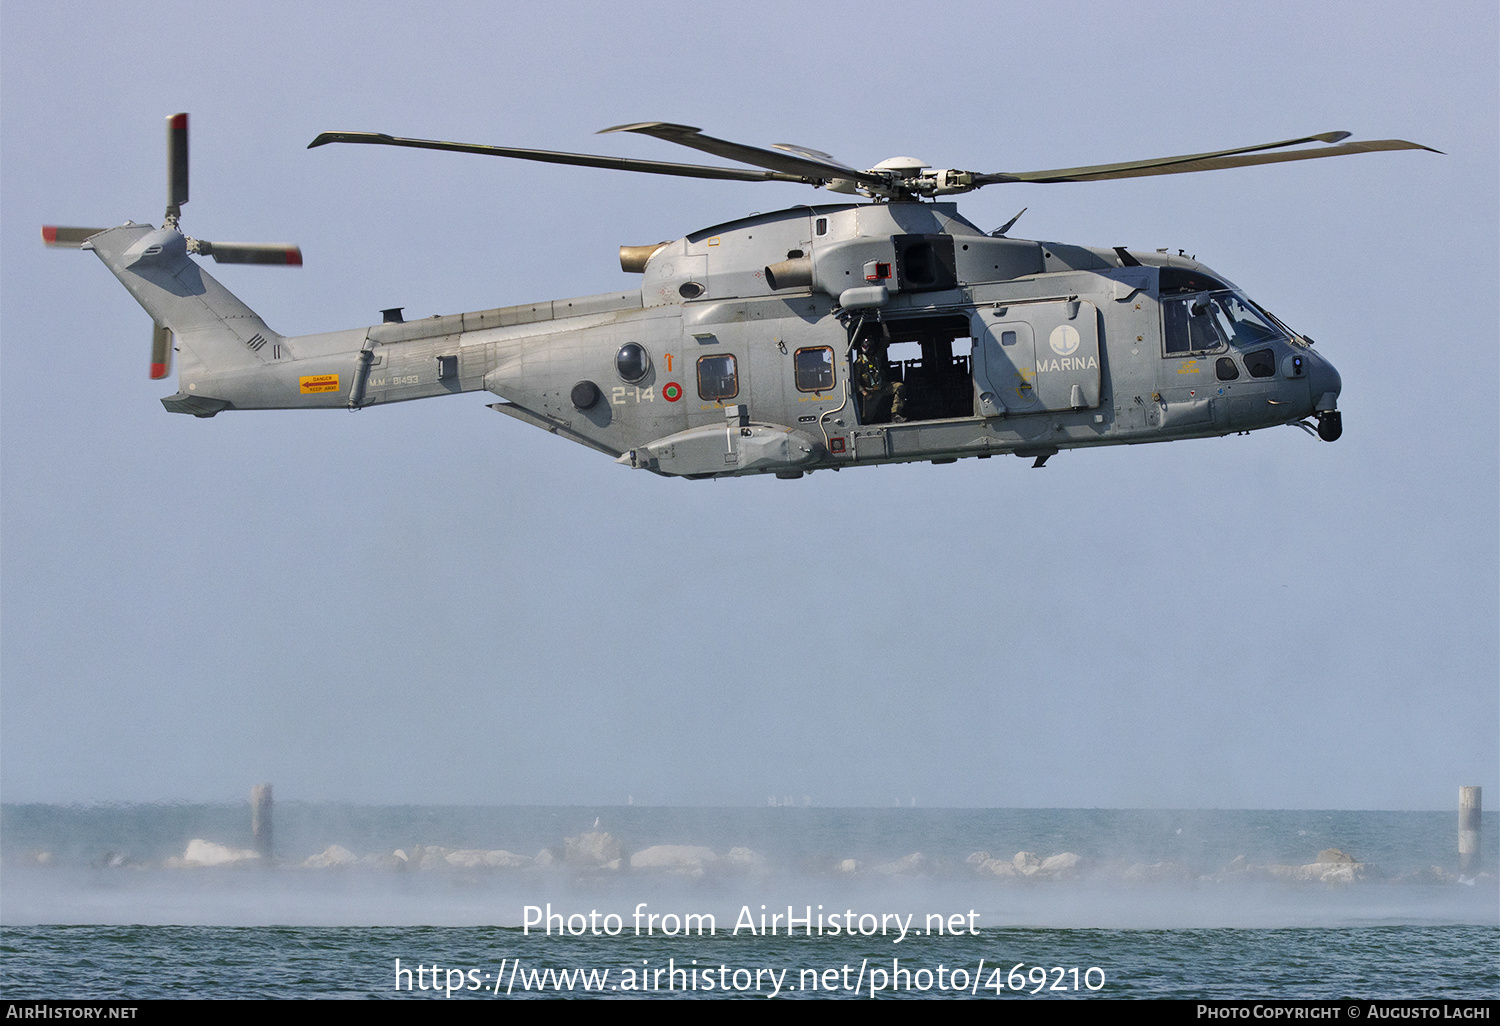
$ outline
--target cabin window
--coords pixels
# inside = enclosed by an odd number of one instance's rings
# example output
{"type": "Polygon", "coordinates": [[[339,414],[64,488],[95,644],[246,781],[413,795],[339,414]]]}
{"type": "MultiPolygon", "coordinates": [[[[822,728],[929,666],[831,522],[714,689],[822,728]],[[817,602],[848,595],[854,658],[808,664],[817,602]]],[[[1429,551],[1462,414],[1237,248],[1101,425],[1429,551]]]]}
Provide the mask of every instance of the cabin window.
{"type": "Polygon", "coordinates": [[[826,235],[828,230],[828,218],[817,218],[815,224],[815,234],[819,236],[826,235]]]}
{"type": "Polygon", "coordinates": [[[738,396],[738,384],[736,359],[731,353],[699,357],[697,365],[699,395],[703,400],[720,402],[738,396]]]}
{"type": "Polygon", "coordinates": [[[1238,379],[1239,375],[1238,367],[1231,357],[1220,357],[1216,362],[1216,377],[1222,381],[1232,381],[1238,379]]]}
{"type": "Polygon", "coordinates": [[[625,381],[631,383],[638,382],[645,377],[650,365],[649,357],[644,347],[636,343],[627,343],[618,350],[615,361],[618,374],[625,381]]]}
{"type": "Polygon", "coordinates": [[[1247,369],[1253,378],[1264,378],[1273,377],[1276,372],[1275,352],[1271,349],[1264,349],[1245,354],[1244,359],[1247,369]]]}
{"type": "Polygon", "coordinates": [[[833,349],[828,347],[816,347],[797,350],[794,355],[795,379],[797,390],[805,392],[820,392],[833,388],[835,378],[833,349]]]}

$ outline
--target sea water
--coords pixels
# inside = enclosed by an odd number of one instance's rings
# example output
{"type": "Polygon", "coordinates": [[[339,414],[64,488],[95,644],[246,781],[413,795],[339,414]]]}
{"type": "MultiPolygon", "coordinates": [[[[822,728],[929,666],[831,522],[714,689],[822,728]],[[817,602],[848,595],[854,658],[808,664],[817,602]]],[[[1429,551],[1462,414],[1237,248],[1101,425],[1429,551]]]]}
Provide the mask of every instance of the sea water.
{"type": "Polygon", "coordinates": [[[1487,998],[1500,996],[1500,900],[1495,816],[1484,817],[1479,866],[1458,874],[1456,813],[1343,811],[947,809],[702,808],[382,807],[282,803],[275,808],[272,858],[255,858],[246,805],[0,806],[0,992],[7,998],[344,997],[511,1000],[539,996],[808,998],[813,997],[1487,998]],[[195,865],[185,858],[193,841],[208,841],[227,854],[223,865],[195,865]],[[1317,863],[1331,849],[1357,861],[1317,863]]]}

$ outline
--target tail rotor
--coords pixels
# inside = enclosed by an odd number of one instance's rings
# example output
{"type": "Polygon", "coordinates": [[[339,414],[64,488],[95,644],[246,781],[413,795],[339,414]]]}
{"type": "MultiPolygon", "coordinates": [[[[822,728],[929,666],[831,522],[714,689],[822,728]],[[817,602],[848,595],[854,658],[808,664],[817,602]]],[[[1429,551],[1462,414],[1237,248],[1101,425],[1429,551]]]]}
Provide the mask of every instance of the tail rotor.
{"type": "MultiPolygon", "coordinates": [[[[189,199],[188,113],[178,113],[167,117],[167,204],[162,227],[180,233],[181,208],[189,199]]],[[[218,263],[301,267],[303,262],[300,246],[288,243],[261,243],[213,242],[184,236],[188,252],[201,256],[210,256],[218,263]]],[[[70,226],[43,226],[42,239],[48,247],[86,249],[89,238],[107,229],[101,228],[70,226]]],[[[154,322],[151,349],[150,378],[165,379],[170,374],[173,337],[170,327],[154,322]]]]}

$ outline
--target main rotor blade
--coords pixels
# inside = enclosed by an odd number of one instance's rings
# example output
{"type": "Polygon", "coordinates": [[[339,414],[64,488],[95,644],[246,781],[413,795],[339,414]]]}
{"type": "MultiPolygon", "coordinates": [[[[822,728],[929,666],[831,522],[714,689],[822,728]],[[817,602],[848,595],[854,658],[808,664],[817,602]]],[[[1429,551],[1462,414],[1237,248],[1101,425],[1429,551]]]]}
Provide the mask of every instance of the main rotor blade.
{"type": "Polygon", "coordinates": [[[1199,154],[1046,171],[975,174],[975,187],[1003,182],[1030,182],[1041,183],[1095,181],[1144,176],[1193,172],[1385,150],[1414,149],[1441,152],[1422,145],[1401,140],[1382,140],[1332,145],[1326,148],[1298,150],[1280,153],[1268,153],[1264,151],[1313,142],[1337,143],[1349,136],[1347,132],[1334,132],[1279,142],[1199,154]]]}
{"type": "Polygon", "coordinates": [[[217,263],[298,266],[303,266],[301,248],[293,244],[247,243],[214,243],[203,240],[194,240],[196,253],[212,256],[217,263]]]}
{"type": "Polygon", "coordinates": [[[773,148],[813,159],[826,162],[842,170],[849,171],[857,170],[842,163],[830,154],[809,147],[805,147],[797,144],[781,143],[773,143],[773,148]]]}
{"type": "Polygon", "coordinates": [[[890,185],[887,179],[856,170],[812,155],[813,151],[801,150],[797,153],[765,149],[706,136],[696,127],[667,123],[647,122],[616,126],[602,130],[599,134],[625,131],[646,135],[726,158],[808,179],[820,180],[843,179],[881,187],[890,185]]]}
{"type": "Polygon", "coordinates": [[[65,226],[49,226],[42,226],[41,232],[44,243],[50,247],[79,249],[88,238],[105,230],[101,228],[65,226]]]}
{"type": "Polygon", "coordinates": [[[709,179],[745,181],[780,181],[806,183],[809,176],[731,168],[721,168],[605,156],[404,138],[377,133],[325,132],[315,138],[308,149],[331,143],[363,143],[440,150],[516,158],[542,162],[709,179]]]}
{"type": "Polygon", "coordinates": [[[188,113],[179,113],[167,117],[167,148],[168,182],[167,209],[168,216],[180,216],[180,206],[189,200],[188,113]]]}

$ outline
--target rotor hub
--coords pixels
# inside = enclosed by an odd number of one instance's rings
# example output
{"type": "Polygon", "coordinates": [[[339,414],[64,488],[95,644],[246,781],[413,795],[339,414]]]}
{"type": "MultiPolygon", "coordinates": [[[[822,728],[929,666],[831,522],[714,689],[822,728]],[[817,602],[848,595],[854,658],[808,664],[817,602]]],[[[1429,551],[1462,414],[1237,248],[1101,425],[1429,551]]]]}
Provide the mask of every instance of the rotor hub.
{"type": "Polygon", "coordinates": [[[881,171],[890,172],[901,178],[913,178],[918,177],[923,169],[932,166],[917,158],[906,156],[897,156],[881,161],[871,170],[877,172],[881,171]]]}

